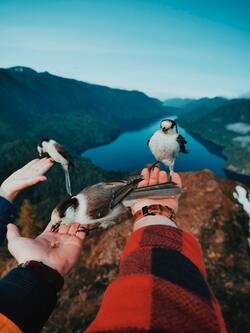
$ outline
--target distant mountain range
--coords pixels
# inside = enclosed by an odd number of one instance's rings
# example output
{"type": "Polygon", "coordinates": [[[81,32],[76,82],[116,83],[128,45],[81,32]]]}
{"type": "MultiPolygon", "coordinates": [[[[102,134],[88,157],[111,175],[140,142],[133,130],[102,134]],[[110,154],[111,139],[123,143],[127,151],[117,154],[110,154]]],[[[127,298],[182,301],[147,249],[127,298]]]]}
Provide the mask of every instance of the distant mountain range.
{"type": "Polygon", "coordinates": [[[142,127],[147,123],[166,114],[166,111],[159,100],[147,96],[143,93],[138,91],[129,91],[91,84],[71,79],[64,78],[45,72],[39,73],[29,68],[19,66],[7,69],[0,69],[0,101],[1,105],[0,112],[1,119],[0,130],[0,142],[7,142],[21,138],[33,138],[37,140],[45,136],[52,137],[64,143],[74,150],[80,152],[92,146],[103,144],[110,141],[123,131],[135,127],[142,127]]]}

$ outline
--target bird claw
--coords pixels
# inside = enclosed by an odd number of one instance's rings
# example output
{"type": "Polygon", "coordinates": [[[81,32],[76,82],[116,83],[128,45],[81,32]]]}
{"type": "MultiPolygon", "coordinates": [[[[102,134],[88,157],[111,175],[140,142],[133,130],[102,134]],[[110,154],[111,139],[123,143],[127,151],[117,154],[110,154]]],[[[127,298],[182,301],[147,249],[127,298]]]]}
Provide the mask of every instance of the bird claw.
{"type": "Polygon", "coordinates": [[[160,162],[158,161],[155,162],[150,164],[146,164],[148,165],[146,166],[150,173],[151,170],[154,170],[155,166],[156,167],[160,169],[160,162]]]}
{"type": "Polygon", "coordinates": [[[99,228],[97,225],[97,227],[89,228],[83,226],[79,226],[78,229],[77,229],[75,234],[77,234],[79,232],[83,232],[87,235],[85,236],[88,236],[90,232],[91,231],[95,230],[99,228]]]}
{"type": "Polygon", "coordinates": [[[89,234],[90,229],[89,231],[89,229],[83,226],[82,226],[78,227],[78,228],[75,233],[76,234],[79,232],[84,232],[86,235],[87,237],[89,234]]]}
{"type": "Polygon", "coordinates": [[[54,224],[51,226],[51,232],[58,232],[59,228],[61,224],[61,222],[58,222],[54,224]]]}

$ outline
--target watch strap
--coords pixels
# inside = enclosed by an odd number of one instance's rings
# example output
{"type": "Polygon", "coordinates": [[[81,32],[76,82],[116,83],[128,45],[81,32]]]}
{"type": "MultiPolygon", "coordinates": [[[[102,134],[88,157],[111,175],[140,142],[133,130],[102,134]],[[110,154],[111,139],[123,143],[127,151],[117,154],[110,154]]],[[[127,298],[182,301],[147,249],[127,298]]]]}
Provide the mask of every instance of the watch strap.
{"type": "Polygon", "coordinates": [[[170,207],[157,204],[153,205],[152,205],[141,207],[143,208],[139,210],[133,215],[135,223],[142,218],[146,216],[152,216],[159,215],[164,216],[176,223],[175,220],[175,211],[171,208],[170,207]]]}

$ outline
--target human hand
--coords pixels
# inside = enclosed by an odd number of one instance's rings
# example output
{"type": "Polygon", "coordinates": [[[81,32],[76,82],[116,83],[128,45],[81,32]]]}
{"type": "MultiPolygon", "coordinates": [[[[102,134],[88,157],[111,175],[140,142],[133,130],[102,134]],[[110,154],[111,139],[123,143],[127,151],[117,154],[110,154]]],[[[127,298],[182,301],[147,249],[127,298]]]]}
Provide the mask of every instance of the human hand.
{"type": "Polygon", "coordinates": [[[8,248],[10,252],[15,258],[19,264],[31,260],[43,262],[46,265],[58,271],[63,277],[70,271],[77,261],[81,253],[83,240],[85,237],[85,233],[76,233],[79,224],[61,225],[58,232],[54,233],[50,231],[52,223],[49,223],[44,232],[34,239],[27,238],[21,236],[17,227],[13,224],[8,224],[8,230],[7,234],[8,244],[8,248]]]}
{"type": "Polygon", "coordinates": [[[44,175],[54,164],[53,160],[49,158],[45,158],[41,159],[35,159],[26,164],[26,165],[9,176],[2,184],[0,188],[0,195],[9,201],[12,202],[18,194],[22,190],[34,185],[47,179],[44,175]]]}
{"type": "MultiPolygon", "coordinates": [[[[178,209],[178,202],[180,195],[181,194],[174,196],[168,196],[158,199],[160,198],[147,198],[139,199],[134,201],[132,206],[131,207],[132,214],[134,214],[143,207],[155,204],[160,204],[164,206],[167,206],[173,209],[176,213],[178,209]]],[[[144,179],[138,184],[138,187],[140,187],[157,184],[167,182],[168,180],[168,176],[166,172],[162,170],[162,171],[157,167],[153,168],[150,172],[148,168],[144,168],[141,173],[144,179]]],[[[176,183],[180,188],[182,188],[182,184],[180,176],[176,173],[172,173],[172,181],[176,183]]]]}

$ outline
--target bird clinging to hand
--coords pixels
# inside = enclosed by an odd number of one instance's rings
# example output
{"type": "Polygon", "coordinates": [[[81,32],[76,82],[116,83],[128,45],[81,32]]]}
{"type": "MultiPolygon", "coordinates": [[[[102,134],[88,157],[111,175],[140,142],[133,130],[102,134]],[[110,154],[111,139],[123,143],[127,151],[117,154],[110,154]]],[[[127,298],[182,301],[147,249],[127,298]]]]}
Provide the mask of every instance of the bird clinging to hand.
{"type": "MultiPolygon", "coordinates": [[[[145,197],[173,195],[180,193],[180,188],[166,183],[148,186],[146,187],[136,188],[137,184],[144,178],[138,175],[136,176],[132,176],[125,180],[115,181],[106,183],[102,182],[85,188],[77,195],[65,200],[52,211],[51,218],[52,226],[51,231],[56,232],[61,224],[68,225],[73,223],[77,223],[81,225],[92,225],[97,223],[104,229],[112,225],[120,222],[131,217],[131,213],[129,208],[133,203],[133,201],[145,197]]],[[[77,232],[81,231],[86,232],[89,230],[85,227],[80,225],[77,232]]]]}
{"type": "Polygon", "coordinates": [[[46,154],[50,156],[53,160],[61,165],[64,171],[65,175],[66,188],[67,192],[71,197],[72,195],[71,188],[71,184],[69,174],[69,168],[74,166],[73,158],[71,156],[64,148],[63,146],[58,143],[54,140],[46,138],[41,140],[37,147],[40,157],[44,154],[46,154]]]}
{"type": "Polygon", "coordinates": [[[178,132],[177,126],[176,122],[170,119],[166,119],[161,121],[160,125],[160,129],[155,132],[148,141],[147,143],[152,153],[157,161],[153,164],[148,167],[151,168],[161,161],[164,164],[169,167],[170,175],[170,181],[172,175],[174,171],[174,167],[175,161],[178,156],[179,152],[188,153],[185,146],[187,142],[178,132]]]}

